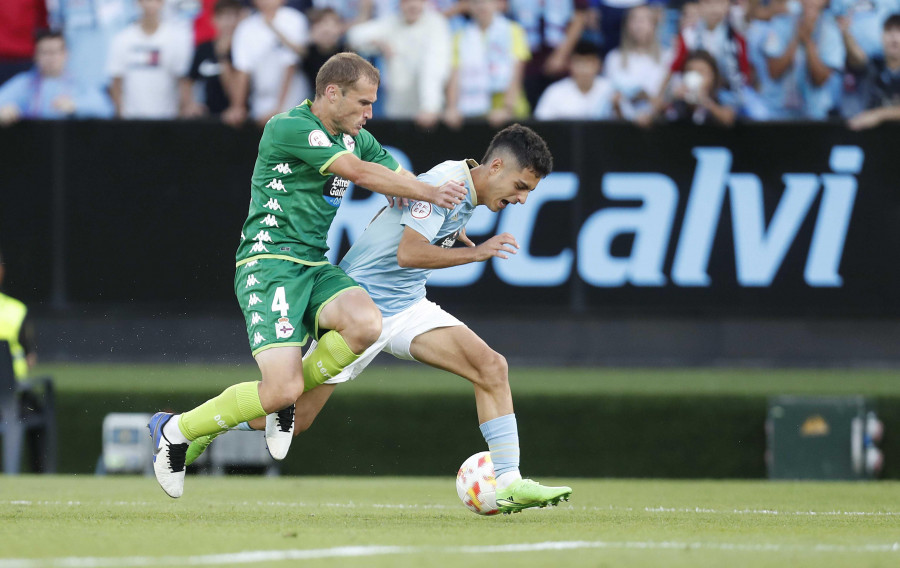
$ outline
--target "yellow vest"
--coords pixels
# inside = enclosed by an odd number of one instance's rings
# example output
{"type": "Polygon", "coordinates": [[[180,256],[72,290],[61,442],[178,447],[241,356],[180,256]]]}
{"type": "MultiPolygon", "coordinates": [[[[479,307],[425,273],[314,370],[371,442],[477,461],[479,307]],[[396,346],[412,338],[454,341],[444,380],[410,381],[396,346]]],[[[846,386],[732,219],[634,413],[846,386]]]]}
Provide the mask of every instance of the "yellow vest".
{"type": "Polygon", "coordinates": [[[20,380],[27,378],[29,371],[24,349],[19,340],[20,332],[27,310],[25,304],[0,292],[0,341],[7,341],[11,351],[15,377],[20,380]]]}

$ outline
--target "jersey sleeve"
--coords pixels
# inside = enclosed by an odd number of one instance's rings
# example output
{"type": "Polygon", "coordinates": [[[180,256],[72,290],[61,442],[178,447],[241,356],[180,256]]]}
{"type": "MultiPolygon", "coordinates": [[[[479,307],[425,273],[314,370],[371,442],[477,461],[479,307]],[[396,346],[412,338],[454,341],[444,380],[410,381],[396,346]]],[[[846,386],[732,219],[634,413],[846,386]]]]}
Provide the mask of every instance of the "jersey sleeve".
{"type": "Polygon", "coordinates": [[[539,99],[534,112],[534,118],[538,120],[552,120],[558,117],[556,109],[558,104],[557,98],[557,93],[559,89],[557,84],[551,84],[544,92],[539,99]]]}
{"type": "Polygon", "coordinates": [[[173,35],[171,47],[173,51],[173,59],[172,64],[173,72],[177,78],[182,78],[187,77],[190,71],[194,50],[192,34],[185,30],[174,28],[178,31],[173,35]]]}
{"type": "Polygon", "coordinates": [[[239,23],[236,29],[232,41],[232,62],[235,69],[247,73],[252,72],[254,63],[253,59],[252,42],[252,20],[246,19],[239,23]]]}
{"type": "Polygon", "coordinates": [[[199,71],[200,65],[205,57],[205,45],[200,45],[194,52],[188,74],[188,76],[191,80],[198,81],[203,78],[199,71]]]}
{"type": "Polygon", "coordinates": [[[519,24],[513,21],[512,26],[512,40],[513,54],[517,61],[525,62],[530,60],[532,56],[530,48],[528,44],[526,34],[524,28],[519,24]]]}
{"type": "Polygon", "coordinates": [[[405,208],[401,217],[401,224],[411,228],[419,233],[426,238],[429,242],[433,242],[436,238],[439,231],[449,213],[448,209],[442,208],[425,201],[413,201],[405,208]]]}
{"type": "MultiPolygon", "coordinates": [[[[400,223],[413,229],[422,235],[431,243],[435,240],[440,229],[451,211],[424,201],[411,201],[409,205],[404,208],[401,218],[400,223]]],[[[445,180],[446,176],[441,177],[433,174],[434,169],[416,177],[421,181],[433,185],[439,185],[445,180]]]]}
{"type": "Polygon", "coordinates": [[[356,144],[359,145],[361,159],[365,161],[382,165],[395,172],[400,169],[400,165],[394,157],[386,150],[381,145],[372,134],[362,128],[356,139],[356,144]]]}
{"type": "Polygon", "coordinates": [[[820,35],[816,41],[819,49],[819,54],[823,63],[833,70],[840,71],[844,70],[844,64],[846,57],[846,49],[842,39],[840,30],[833,18],[822,18],[821,29],[820,35]]]}
{"type": "Polygon", "coordinates": [[[679,34],[676,38],[675,44],[673,48],[673,58],[670,67],[670,71],[673,73],[681,72],[689,54],[683,35],[679,34]]]}
{"type": "Polygon", "coordinates": [[[16,106],[19,112],[23,112],[27,107],[30,91],[29,86],[32,82],[32,72],[25,72],[17,75],[0,86],[0,106],[4,106],[10,104],[16,106]]]}
{"type": "Polygon", "coordinates": [[[106,71],[108,76],[114,78],[122,77],[126,71],[127,65],[126,57],[127,53],[125,49],[126,37],[127,29],[120,32],[113,38],[108,54],[106,64],[106,71]]]}

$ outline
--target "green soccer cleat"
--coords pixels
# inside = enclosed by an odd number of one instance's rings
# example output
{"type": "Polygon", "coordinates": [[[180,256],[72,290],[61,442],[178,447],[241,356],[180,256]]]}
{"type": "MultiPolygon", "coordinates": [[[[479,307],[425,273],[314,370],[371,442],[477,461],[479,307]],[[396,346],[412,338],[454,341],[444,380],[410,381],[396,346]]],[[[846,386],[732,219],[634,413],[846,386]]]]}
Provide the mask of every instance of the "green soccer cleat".
{"type": "Polygon", "coordinates": [[[504,489],[496,490],[496,501],[499,512],[506,514],[515,513],[527,508],[536,507],[556,506],[561,500],[568,501],[573,489],[569,487],[547,487],[529,479],[520,479],[513,482],[504,489]]]}
{"type": "Polygon", "coordinates": [[[201,436],[191,442],[187,450],[185,460],[185,466],[191,465],[195,460],[199,458],[217,436],[223,432],[219,432],[214,434],[201,436]]]}

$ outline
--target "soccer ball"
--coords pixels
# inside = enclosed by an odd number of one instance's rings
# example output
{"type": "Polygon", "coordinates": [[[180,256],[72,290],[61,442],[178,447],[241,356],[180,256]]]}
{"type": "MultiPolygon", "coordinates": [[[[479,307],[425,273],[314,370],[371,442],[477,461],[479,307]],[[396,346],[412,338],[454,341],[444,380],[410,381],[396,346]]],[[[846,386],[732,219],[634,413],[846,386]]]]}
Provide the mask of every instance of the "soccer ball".
{"type": "Polygon", "coordinates": [[[495,494],[496,488],[496,482],[493,464],[489,452],[485,451],[474,454],[464,461],[458,472],[456,482],[457,494],[465,506],[478,515],[494,515],[498,513],[495,494]]]}

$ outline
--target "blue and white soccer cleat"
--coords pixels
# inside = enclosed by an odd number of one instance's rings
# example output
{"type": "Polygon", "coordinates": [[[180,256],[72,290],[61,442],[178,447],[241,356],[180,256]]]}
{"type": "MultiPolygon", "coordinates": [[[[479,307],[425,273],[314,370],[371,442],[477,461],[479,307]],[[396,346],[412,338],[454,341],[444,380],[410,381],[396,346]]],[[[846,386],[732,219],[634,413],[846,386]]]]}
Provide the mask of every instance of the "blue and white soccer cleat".
{"type": "Polygon", "coordinates": [[[267,447],[272,458],[279,461],[284,459],[288,452],[293,436],[295,407],[293,404],[288,407],[277,412],[266,415],[266,426],[265,435],[267,447]]]}
{"type": "Polygon", "coordinates": [[[163,428],[175,414],[159,412],[152,416],[148,426],[154,446],[153,464],[157,480],[164,491],[172,498],[179,498],[183,492],[185,473],[185,458],[188,444],[176,444],[170,443],[163,433],[163,428]]]}

